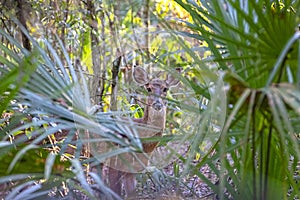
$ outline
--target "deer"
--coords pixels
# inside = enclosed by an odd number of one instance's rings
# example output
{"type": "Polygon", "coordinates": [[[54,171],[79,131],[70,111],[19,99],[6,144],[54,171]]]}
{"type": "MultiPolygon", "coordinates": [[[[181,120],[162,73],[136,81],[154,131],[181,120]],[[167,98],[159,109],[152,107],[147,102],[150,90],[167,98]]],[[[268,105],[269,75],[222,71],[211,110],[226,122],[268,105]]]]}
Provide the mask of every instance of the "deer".
{"type": "MultiPolygon", "coordinates": [[[[169,74],[167,75],[166,79],[156,78],[151,79],[146,71],[141,67],[135,67],[132,71],[132,75],[133,79],[139,86],[143,87],[148,91],[145,102],[144,115],[142,118],[131,118],[130,120],[139,125],[148,127],[148,129],[143,128],[137,129],[140,138],[161,137],[165,128],[167,109],[167,102],[165,98],[169,89],[178,85],[179,81],[169,74]]],[[[125,163],[121,163],[120,159],[116,158],[111,160],[108,169],[108,173],[109,187],[117,194],[121,197],[122,191],[122,183],[125,191],[125,196],[130,196],[134,195],[136,186],[136,174],[142,171],[147,166],[149,157],[145,157],[143,153],[137,153],[138,160],[129,153],[123,156],[127,162],[136,163],[131,165],[131,167],[137,167],[132,171],[129,170],[133,168],[126,169],[125,163]],[[142,161],[142,164],[138,163],[142,161]]],[[[144,153],[150,156],[151,154],[159,144],[159,140],[158,142],[154,142],[142,143],[144,153]]]]}

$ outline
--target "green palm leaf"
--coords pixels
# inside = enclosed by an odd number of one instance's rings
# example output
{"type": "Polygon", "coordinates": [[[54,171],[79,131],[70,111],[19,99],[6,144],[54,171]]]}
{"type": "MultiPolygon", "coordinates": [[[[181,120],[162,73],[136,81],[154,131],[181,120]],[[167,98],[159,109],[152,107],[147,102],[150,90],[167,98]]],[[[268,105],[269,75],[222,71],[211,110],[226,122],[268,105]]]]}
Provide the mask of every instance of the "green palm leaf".
{"type": "Polygon", "coordinates": [[[219,69],[225,72],[224,80],[230,87],[227,98],[229,103],[228,113],[219,142],[213,155],[207,155],[192,171],[201,177],[218,195],[222,199],[226,198],[235,199],[282,199],[299,197],[299,186],[294,175],[298,173],[296,166],[300,158],[298,133],[299,127],[296,122],[299,118],[299,98],[297,85],[299,81],[299,50],[298,46],[299,38],[298,24],[299,20],[299,13],[292,8],[299,8],[299,1],[256,1],[252,0],[244,1],[201,1],[200,2],[175,0],[192,16],[192,22],[186,22],[189,32],[180,31],[181,35],[194,38],[206,42],[213,56],[206,60],[208,64],[212,61],[218,64],[219,69]],[[210,180],[197,172],[197,168],[205,164],[214,172],[220,181],[210,180]],[[215,167],[217,159],[220,163],[220,168],[215,167]]]}

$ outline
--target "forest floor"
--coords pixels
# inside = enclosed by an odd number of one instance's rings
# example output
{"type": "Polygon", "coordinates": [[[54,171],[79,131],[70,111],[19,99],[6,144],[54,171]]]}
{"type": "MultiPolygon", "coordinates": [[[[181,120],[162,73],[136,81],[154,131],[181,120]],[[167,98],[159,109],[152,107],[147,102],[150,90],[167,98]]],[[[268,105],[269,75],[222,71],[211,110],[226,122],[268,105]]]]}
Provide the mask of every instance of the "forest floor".
{"type": "MultiPolygon", "coordinates": [[[[136,191],[136,195],[124,199],[133,200],[195,200],[200,200],[198,199],[207,200],[212,200],[216,199],[216,196],[210,188],[199,177],[195,176],[189,177],[188,175],[180,180],[173,178],[174,176],[173,163],[163,169],[164,174],[164,178],[158,178],[161,182],[153,181],[153,177],[157,176],[158,174],[150,176],[146,174],[138,175],[138,181],[136,191]]],[[[215,181],[217,177],[209,170],[207,166],[200,167],[200,172],[204,175],[210,180],[215,181]]],[[[5,199],[5,196],[9,194],[9,191],[5,190],[8,185],[4,184],[0,184],[0,200],[5,199]]],[[[77,191],[76,199],[88,200],[89,198],[81,192],[77,191]]],[[[53,197],[49,197],[49,199],[56,199],[53,197]]],[[[179,168],[183,169],[182,166],[179,168]]]]}
{"type": "MultiPolygon", "coordinates": [[[[138,183],[137,188],[138,195],[134,197],[128,198],[126,199],[137,200],[135,199],[144,200],[152,199],[165,200],[197,200],[201,199],[206,200],[211,200],[216,199],[216,196],[208,185],[203,182],[197,175],[191,176],[187,176],[181,179],[181,180],[174,178],[174,174],[173,163],[163,169],[163,172],[170,178],[160,179],[163,181],[158,184],[157,185],[157,181],[153,181],[153,173],[151,178],[148,177],[145,182],[145,175],[142,176],[142,180],[138,179],[138,183]]],[[[217,182],[216,175],[212,174],[208,166],[204,166],[199,169],[203,175],[214,183],[217,182]]],[[[183,164],[179,162],[180,168],[179,173],[182,173],[183,164]]]]}

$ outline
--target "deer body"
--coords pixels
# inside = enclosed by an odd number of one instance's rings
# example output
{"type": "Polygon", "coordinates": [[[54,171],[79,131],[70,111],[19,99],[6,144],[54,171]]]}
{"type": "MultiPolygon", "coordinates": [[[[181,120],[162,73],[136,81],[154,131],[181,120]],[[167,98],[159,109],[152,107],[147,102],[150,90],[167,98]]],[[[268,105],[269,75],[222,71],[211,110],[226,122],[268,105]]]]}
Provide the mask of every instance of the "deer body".
{"type": "MultiPolygon", "coordinates": [[[[144,111],[144,116],[138,119],[133,117],[132,121],[150,128],[146,129],[138,129],[138,134],[140,138],[155,137],[162,136],[163,131],[165,127],[166,119],[167,102],[163,99],[166,95],[169,88],[177,85],[179,81],[175,80],[172,76],[168,75],[166,81],[158,78],[150,79],[148,75],[145,70],[139,67],[136,67],[133,72],[133,77],[136,82],[140,85],[145,87],[149,93],[146,99],[146,105],[144,111]]],[[[108,172],[109,185],[113,191],[120,195],[122,190],[122,182],[127,196],[134,192],[136,183],[135,176],[135,172],[140,172],[148,165],[148,160],[143,153],[137,154],[137,156],[143,165],[139,164],[135,158],[131,154],[127,154],[124,156],[125,160],[137,165],[133,164],[129,167],[135,170],[132,172],[124,166],[120,168],[124,163],[116,159],[111,162],[108,172]]],[[[157,146],[159,142],[152,142],[148,143],[142,143],[144,152],[150,156],[157,146]]]]}

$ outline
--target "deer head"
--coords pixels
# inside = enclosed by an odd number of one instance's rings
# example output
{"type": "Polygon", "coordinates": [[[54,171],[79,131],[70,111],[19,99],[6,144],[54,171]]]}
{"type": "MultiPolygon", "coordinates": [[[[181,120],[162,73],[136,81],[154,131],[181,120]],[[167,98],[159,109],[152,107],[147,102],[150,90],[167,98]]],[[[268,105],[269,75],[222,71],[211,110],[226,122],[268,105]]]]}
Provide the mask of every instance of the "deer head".
{"type": "Polygon", "coordinates": [[[149,96],[147,98],[147,106],[149,109],[153,109],[157,112],[161,112],[165,111],[166,107],[166,101],[164,101],[164,97],[166,97],[167,92],[170,88],[175,86],[178,85],[179,81],[169,74],[168,74],[166,79],[164,80],[158,78],[150,79],[147,72],[142,68],[140,67],[135,67],[133,71],[133,77],[135,81],[136,82],[140,85],[145,87],[145,89],[149,92],[149,96]]]}

